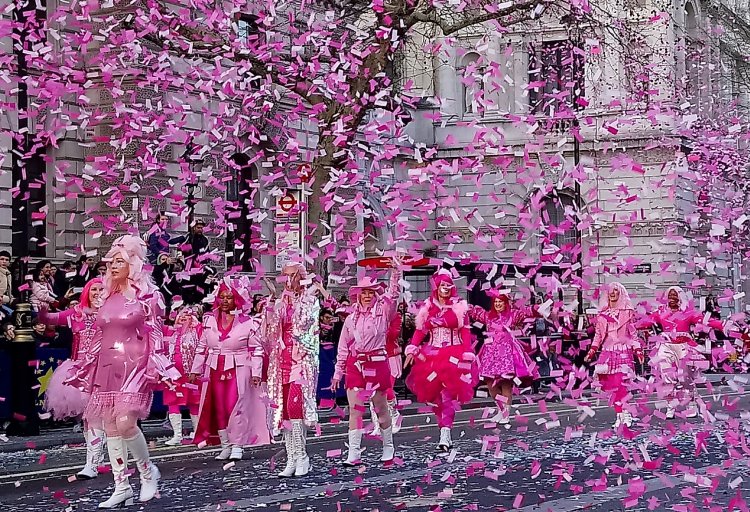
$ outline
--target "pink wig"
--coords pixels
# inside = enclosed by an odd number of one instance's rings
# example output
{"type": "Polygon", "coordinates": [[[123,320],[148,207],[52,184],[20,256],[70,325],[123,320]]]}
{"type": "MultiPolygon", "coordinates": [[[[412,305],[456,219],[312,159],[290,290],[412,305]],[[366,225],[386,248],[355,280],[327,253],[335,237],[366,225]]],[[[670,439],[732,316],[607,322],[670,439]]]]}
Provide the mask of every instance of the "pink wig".
{"type": "Polygon", "coordinates": [[[96,284],[103,284],[102,279],[97,277],[87,282],[82,291],[79,303],[82,308],[90,309],[94,309],[91,303],[90,298],[90,291],[92,287],[96,284]]]}
{"type": "Polygon", "coordinates": [[[218,312],[221,303],[220,298],[221,293],[228,290],[233,296],[236,310],[245,312],[247,308],[251,307],[252,303],[251,297],[247,296],[250,285],[249,281],[246,277],[235,279],[225,277],[220,283],[215,292],[212,308],[213,311],[218,312]]]}
{"type": "Polygon", "coordinates": [[[432,290],[431,297],[434,301],[438,301],[438,290],[440,285],[444,283],[449,285],[451,288],[451,294],[448,301],[449,303],[455,300],[458,296],[456,287],[454,283],[453,277],[450,271],[446,269],[439,269],[431,278],[431,282],[432,290]]]}
{"type": "Polygon", "coordinates": [[[504,316],[511,314],[512,305],[510,297],[506,294],[497,289],[491,289],[486,292],[487,296],[491,298],[491,301],[489,315],[490,318],[496,318],[501,314],[504,316]],[[495,299],[500,299],[505,303],[506,307],[502,314],[496,311],[494,303],[495,299]]]}
{"type": "Polygon", "coordinates": [[[614,282],[605,286],[599,298],[599,311],[603,311],[604,309],[621,310],[634,310],[629,294],[623,285],[618,282],[614,282]],[[609,293],[615,288],[619,290],[620,294],[617,303],[611,306],[609,303],[609,293]]]}
{"type": "MultiPolygon", "coordinates": [[[[114,242],[110,250],[105,256],[103,260],[109,263],[113,261],[115,257],[119,256],[128,262],[130,269],[128,277],[129,284],[134,288],[137,297],[142,298],[152,294],[157,291],[155,286],[149,273],[144,270],[144,266],[146,259],[146,244],[141,238],[131,235],[123,235],[114,242]]],[[[103,279],[104,291],[104,296],[110,295],[113,285],[109,270],[103,279]]]]}

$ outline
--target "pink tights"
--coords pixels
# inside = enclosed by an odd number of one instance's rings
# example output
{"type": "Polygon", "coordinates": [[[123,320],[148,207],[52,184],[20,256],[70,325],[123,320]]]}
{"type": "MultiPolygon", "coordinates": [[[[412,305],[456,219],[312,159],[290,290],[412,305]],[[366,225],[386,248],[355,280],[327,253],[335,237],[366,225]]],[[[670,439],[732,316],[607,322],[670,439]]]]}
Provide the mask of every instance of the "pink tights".
{"type": "Polygon", "coordinates": [[[614,406],[615,413],[619,413],[623,411],[623,402],[628,393],[626,385],[626,376],[621,373],[616,373],[612,374],[603,374],[599,375],[599,379],[602,385],[602,390],[610,394],[609,401],[610,406],[614,406]]]}
{"type": "Polygon", "coordinates": [[[431,408],[437,419],[438,425],[441,428],[446,427],[450,428],[453,426],[456,410],[453,402],[450,401],[446,402],[441,402],[431,408]]]}

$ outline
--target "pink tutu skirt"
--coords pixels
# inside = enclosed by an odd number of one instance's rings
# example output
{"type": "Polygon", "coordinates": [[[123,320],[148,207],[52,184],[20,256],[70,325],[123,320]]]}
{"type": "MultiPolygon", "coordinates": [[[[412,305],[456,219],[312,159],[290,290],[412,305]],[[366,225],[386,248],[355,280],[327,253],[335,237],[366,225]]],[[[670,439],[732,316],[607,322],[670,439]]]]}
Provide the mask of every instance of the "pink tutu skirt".
{"type": "Polygon", "coordinates": [[[536,365],[529,356],[520,342],[508,332],[494,333],[493,338],[488,338],[479,353],[479,372],[481,377],[486,378],[513,380],[517,378],[521,380],[524,385],[528,385],[539,377],[536,365]]]}
{"type": "Polygon", "coordinates": [[[50,379],[47,389],[45,399],[45,410],[51,413],[55,420],[62,420],[70,418],[77,418],[83,415],[90,397],[90,395],[69,384],[64,384],[64,381],[69,378],[69,374],[74,364],[73,360],[66,360],[57,367],[50,379]]]}
{"type": "Polygon", "coordinates": [[[474,390],[479,380],[479,373],[476,358],[473,352],[462,345],[452,345],[439,348],[428,345],[424,345],[415,359],[411,371],[406,380],[406,384],[420,402],[435,403],[453,400],[463,404],[472,401],[474,394],[474,390]]]}
{"type": "Polygon", "coordinates": [[[634,359],[635,355],[633,347],[619,347],[612,349],[603,349],[600,354],[595,364],[594,370],[595,374],[615,374],[620,373],[629,375],[635,373],[635,366],[634,359]]]}

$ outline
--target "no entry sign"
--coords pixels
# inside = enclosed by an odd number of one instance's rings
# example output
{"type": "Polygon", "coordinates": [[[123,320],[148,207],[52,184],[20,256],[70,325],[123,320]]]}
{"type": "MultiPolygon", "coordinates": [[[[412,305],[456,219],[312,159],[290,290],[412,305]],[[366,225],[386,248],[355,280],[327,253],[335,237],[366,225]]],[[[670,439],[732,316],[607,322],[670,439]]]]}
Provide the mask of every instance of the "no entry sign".
{"type": "Polygon", "coordinates": [[[285,196],[281,197],[278,201],[277,216],[289,216],[293,209],[298,206],[299,202],[298,195],[298,191],[289,191],[285,196]]]}

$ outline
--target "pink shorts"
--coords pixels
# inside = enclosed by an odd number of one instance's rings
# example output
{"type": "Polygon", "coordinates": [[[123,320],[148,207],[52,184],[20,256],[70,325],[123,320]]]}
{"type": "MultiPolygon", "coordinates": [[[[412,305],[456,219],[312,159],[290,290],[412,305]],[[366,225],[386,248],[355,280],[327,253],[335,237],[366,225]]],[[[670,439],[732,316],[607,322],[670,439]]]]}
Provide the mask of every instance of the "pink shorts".
{"type": "Polygon", "coordinates": [[[368,354],[361,354],[357,357],[350,356],[347,361],[346,367],[345,384],[346,389],[364,389],[385,392],[393,387],[393,379],[390,366],[386,353],[370,353],[368,354]]]}

